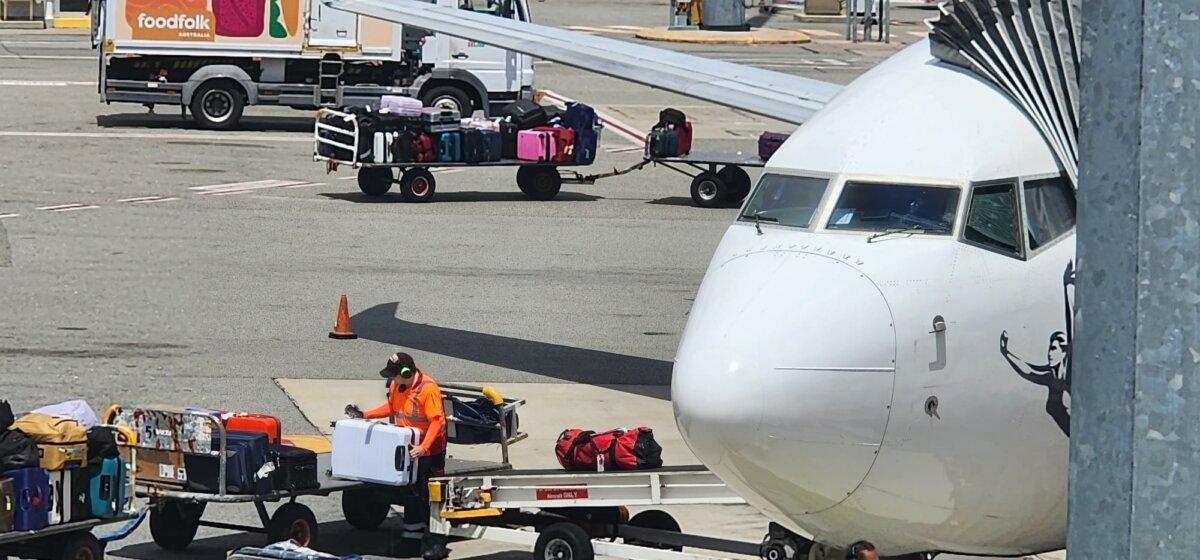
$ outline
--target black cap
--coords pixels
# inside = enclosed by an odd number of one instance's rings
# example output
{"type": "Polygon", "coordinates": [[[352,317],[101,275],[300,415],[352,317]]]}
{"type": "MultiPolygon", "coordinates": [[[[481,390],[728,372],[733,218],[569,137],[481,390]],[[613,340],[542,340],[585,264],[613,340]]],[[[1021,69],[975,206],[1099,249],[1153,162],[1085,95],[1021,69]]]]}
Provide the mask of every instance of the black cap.
{"type": "Polygon", "coordinates": [[[417,370],[414,359],[408,353],[399,352],[392,355],[385,366],[379,372],[382,377],[396,377],[394,376],[409,377],[414,376],[417,370]]]}

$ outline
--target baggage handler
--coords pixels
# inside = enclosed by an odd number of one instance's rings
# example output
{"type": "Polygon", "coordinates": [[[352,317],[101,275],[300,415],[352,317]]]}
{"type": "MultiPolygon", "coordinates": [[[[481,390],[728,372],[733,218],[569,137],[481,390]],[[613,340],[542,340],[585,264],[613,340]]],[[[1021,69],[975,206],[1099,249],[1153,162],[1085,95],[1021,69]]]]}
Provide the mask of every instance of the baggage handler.
{"type": "Polygon", "coordinates": [[[349,416],[370,419],[388,418],[395,425],[420,429],[422,436],[419,444],[414,445],[410,453],[411,458],[418,461],[417,479],[412,486],[413,491],[405,493],[403,501],[404,517],[402,538],[411,546],[419,543],[421,555],[427,560],[441,560],[449,555],[443,540],[427,532],[430,513],[427,481],[432,477],[444,475],[446,452],[445,416],[441,389],[432,377],[418,369],[413,358],[408,353],[396,352],[390,358],[379,374],[387,379],[388,392],[386,403],[364,412],[355,405],[348,405],[345,410],[349,416]]]}
{"type": "Polygon", "coordinates": [[[851,545],[847,551],[846,558],[849,560],[880,560],[878,553],[872,543],[864,540],[860,540],[851,545]]]}

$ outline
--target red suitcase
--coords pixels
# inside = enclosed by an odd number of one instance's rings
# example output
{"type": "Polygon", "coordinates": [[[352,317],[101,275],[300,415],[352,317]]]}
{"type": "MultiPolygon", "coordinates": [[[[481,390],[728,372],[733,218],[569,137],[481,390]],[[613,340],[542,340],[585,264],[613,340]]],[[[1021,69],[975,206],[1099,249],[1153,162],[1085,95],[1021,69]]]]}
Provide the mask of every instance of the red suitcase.
{"type": "Polygon", "coordinates": [[[685,121],[683,126],[677,126],[673,129],[677,132],[678,137],[679,155],[681,156],[689,154],[692,146],[693,129],[691,121],[685,121]]]}
{"type": "Polygon", "coordinates": [[[243,413],[239,413],[226,418],[225,425],[227,430],[251,432],[266,434],[270,444],[278,444],[281,438],[281,423],[277,418],[265,415],[243,413]]]}

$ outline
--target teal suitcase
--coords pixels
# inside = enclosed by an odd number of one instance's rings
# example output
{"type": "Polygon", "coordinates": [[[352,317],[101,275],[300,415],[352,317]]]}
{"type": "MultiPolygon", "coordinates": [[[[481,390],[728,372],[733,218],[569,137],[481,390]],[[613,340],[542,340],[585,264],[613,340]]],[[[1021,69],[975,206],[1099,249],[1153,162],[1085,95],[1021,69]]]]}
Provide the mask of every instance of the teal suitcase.
{"type": "Polygon", "coordinates": [[[90,474],[89,479],[88,504],[92,516],[103,519],[111,518],[121,513],[125,498],[126,485],[125,480],[126,463],[122,457],[102,459],[98,464],[88,467],[90,474]]]}

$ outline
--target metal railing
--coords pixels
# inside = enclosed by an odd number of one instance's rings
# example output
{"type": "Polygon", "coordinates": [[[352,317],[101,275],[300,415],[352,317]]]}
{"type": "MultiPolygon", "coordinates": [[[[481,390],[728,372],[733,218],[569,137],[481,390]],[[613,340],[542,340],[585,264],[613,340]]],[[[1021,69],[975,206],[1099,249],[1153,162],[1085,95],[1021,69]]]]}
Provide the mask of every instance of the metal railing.
{"type": "Polygon", "coordinates": [[[847,20],[846,39],[852,42],[873,41],[890,43],[890,0],[846,0],[846,12],[847,20]]]}

